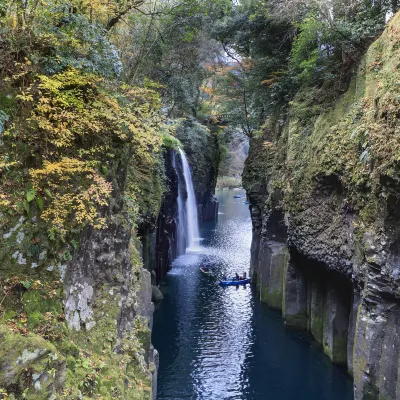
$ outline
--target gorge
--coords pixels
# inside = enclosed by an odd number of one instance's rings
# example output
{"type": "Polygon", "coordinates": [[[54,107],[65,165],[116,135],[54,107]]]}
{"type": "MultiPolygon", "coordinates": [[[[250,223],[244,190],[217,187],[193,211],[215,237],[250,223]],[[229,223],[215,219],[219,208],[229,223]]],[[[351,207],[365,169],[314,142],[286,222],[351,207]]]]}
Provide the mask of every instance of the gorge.
{"type": "Polygon", "coordinates": [[[180,1],[116,0],[4,0],[0,2],[0,399],[157,399],[220,399],[260,400],[269,397],[288,399],[400,399],[400,266],[399,262],[400,178],[400,16],[397,1],[367,1],[187,0],[180,1]],[[222,276],[250,272],[252,287],[224,288],[215,285],[222,276]],[[199,266],[207,264],[215,275],[210,279],[200,274],[199,266]],[[243,192],[233,191],[226,188],[243,184],[243,192]]]}

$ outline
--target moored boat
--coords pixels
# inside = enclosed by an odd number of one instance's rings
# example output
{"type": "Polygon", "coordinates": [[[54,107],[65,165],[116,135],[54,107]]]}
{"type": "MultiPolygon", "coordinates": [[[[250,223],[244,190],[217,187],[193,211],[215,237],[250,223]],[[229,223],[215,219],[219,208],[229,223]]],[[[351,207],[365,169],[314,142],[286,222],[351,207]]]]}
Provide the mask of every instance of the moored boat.
{"type": "Polygon", "coordinates": [[[219,283],[222,286],[226,286],[237,285],[246,284],[250,283],[250,279],[248,278],[239,280],[235,280],[231,278],[227,280],[220,280],[219,283]]]}
{"type": "Polygon", "coordinates": [[[212,274],[212,273],[209,269],[209,268],[202,266],[201,265],[200,270],[204,275],[211,276],[212,274]]]}

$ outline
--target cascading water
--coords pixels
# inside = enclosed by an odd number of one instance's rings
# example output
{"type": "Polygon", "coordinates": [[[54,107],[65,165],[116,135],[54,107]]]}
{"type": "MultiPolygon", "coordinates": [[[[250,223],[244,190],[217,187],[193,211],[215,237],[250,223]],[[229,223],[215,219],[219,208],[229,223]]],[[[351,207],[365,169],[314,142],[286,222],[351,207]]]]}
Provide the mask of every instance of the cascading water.
{"type": "MultiPolygon", "coordinates": [[[[186,156],[183,150],[179,148],[179,152],[182,160],[183,173],[187,195],[187,200],[184,207],[182,202],[181,193],[179,193],[178,202],[178,218],[185,216],[186,245],[189,250],[192,250],[198,247],[199,237],[198,215],[197,211],[197,207],[194,190],[191,172],[186,156]],[[179,202],[181,202],[182,212],[179,211],[179,202]]],[[[179,232],[178,237],[179,239],[179,232]]]]}
{"type": "Polygon", "coordinates": [[[186,222],[185,207],[182,194],[183,188],[181,176],[178,169],[178,164],[176,159],[176,155],[174,153],[173,161],[173,165],[177,174],[178,178],[178,197],[177,201],[178,205],[177,226],[177,255],[185,254],[186,250],[186,222]]]}

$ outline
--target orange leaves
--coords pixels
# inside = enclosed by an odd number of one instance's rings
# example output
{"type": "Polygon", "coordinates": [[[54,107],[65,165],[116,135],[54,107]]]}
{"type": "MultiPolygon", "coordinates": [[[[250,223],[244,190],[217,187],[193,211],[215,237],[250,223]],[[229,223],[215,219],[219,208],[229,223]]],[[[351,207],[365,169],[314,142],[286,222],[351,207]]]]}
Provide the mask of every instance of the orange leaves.
{"type": "Polygon", "coordinates": [[[261,85],[265,86],[270,87],[275,83],[279,80],[278,79],[277,77],[272,77],[274,78],[267,79],[262,81],[261,84],[261,85]]]}
{"type": "Polygon", "coordinates": [[[209,95],[210,96],[212,96],[215,92],[216,89],[211,87],[203,86],[199,88],[201,89],[200,90],[205,93],[209,95]]]}

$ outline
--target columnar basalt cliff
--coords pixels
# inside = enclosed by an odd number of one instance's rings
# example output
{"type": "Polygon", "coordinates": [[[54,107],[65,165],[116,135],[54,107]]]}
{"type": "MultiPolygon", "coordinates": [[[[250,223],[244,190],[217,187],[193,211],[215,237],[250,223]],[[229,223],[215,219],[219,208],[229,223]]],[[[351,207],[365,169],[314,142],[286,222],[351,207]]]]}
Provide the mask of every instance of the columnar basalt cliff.
{"type": "Polygon", "coordinates": [[[287,325],[309,330],[334,362],[344,363],[354,378],[355,399],[400,399],[400,356],[399,352],[400,332],[400,275],[399,252],[400,232],[399,127],[399,109],[400,15],[396,14],[381,36],[372,44],[355,73],[347,92],[335,104],[310,123],[296,114],[296,107],[302,100],[302,93],[298,94],[283,125],[274,123],[252,139],[243,179],[249,199],[253,225],[253,239],[251,253],[251,273],[259,288],[261,298],[271,306],[280,309],[287,325]]]}

